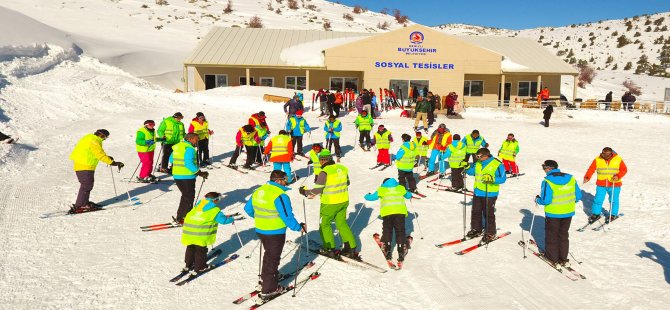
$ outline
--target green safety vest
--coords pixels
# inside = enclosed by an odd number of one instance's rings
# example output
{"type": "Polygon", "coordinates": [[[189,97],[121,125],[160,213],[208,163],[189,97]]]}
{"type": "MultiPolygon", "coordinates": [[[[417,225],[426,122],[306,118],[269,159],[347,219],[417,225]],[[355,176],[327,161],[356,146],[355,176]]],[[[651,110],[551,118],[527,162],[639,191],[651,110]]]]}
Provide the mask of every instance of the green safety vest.
{"type": "Polygon", "coordinates": [[[365,117],[360,116],[362,115],[358,115],[355,121],[355,124],[358,125],[358,130],[361,131],[370,131],[372,130],[372,126],[374,123],[373,119],[369,114],[365,117]]]}
{"type": "Polygon", "coordinates": [[[184,130],[184,126],[182,122],[177,120],[173,116],[166,118],[165,117],[164,121],[166,125],[163,135],[166,140],[165,143],[170,144],[176,144],[183,140],[185,131],[184,130]]]}
{"type": "Polygon", "coordinates": [[[314,175],[317,176],[321,171],[321,166],[318,154],[312,150],[308,153],[308,154],[313,166],[314,171],[314,175]]]}
{"type": "Polygon", "coordinates": [[[482,176],[485,174],[491,175],[495,177],[495,173],[501,164],[499,160],[493,159],[487,166],[483,168],[481,162],[477,162],[475,165],[475,180],[474,187],[482,191],[487,191],[491,193],[497,193],[499,190],[499,184],[484,184],[482,181],[482,176]]]}
{"type": "MultiPolygon", "coordinates": [[[[334,120],[336,121],[331,124],[330,122],[326,122],[326,127],[327,125],[328,130],[326,130],[325,136],[327,137],[330,132],[329,131],[332,127],[333,129],[339,126],[340,122],[339,120],[334,120]]],[[[336,138],[339,138],[341,133],[341,132],[334,131],[332,132],[336,138]]]]}
{"type": "Polygon", "coordinates": [[[268,184],[264,184],[252,194],[252,203],[254,211],[254,216],[255,226],[257,229],[270,231],[285,228],[286,226],[282,219],[280,217],[274,202],[279,196],[285,193],[282,189],[274,185],[268,184]]]}
{"type": "MultiPolygon", "coordinates": [[[[181,176],[190,175],[194,175],[195,173],[186,168],[185,163],[185,158],[184,160],[186,149],[193,149],[195,152],[195,148],[187,141],[183,141],[171,147],[173,151],[172,156],[173,160],[172,173],[174,175],[183,175],[181,176]]],[[[195,155],[193,159],[193,164],[197,167],[197,159],[195,155]]]]}
{"type": "Polygon", "coordinates": [[[202,125],[196,120],[195,120],[191,122],[191,126],[193,126],[194,131],[198,136],[200,140],[208,139],[209,135],[208,122],[204,120],[202,125]]]}
{"type": "Polygon", "coordinates": [[[248,133],[243,130],[243,128],[239,128],[240,135],[240,139],[243,144],[243,145],[250,146],[257,146],[258,144],[254,138],[255,137],[257,132],[255,131],[251,133],[248,133]]]}
{"type": "Polygon", "coordinates": [[[414,151],[411,150],[403,145],[400,149],[404,150],[404,155],[398,160],[396,160],[396,165],[399,170],[413,170],[415,162],[415,156],[414,151]]]}
{"type": "Polygon", "coordinates": [[[414,145],[415,151],[415,156],[427,156],[428,151],[429,147],[428,145],[423,145],[425,144],[423,143],[428,141],[428,139],[422,136],[419,140],[416,136],[412,142],[413,147],[414,145]]]}
{"type": "Polygon", "coordinates": [[[389,137],[391,134],[391,132],[387,130],[381,136],[377,131],[374,135],[377,148],[378,149],[388,149],[390,148],[390,144],[389,137]]]}
{"type": "MultiPolygon", "coordinates": [[[[150,131],[145,127],[143,126],[137,131],[137,135],[139,135],[139,133],[143,133],[145,138],[145,142],[147,140],[154,140],[154,132],[150,131]]],[[[154,151],[156,146],[155,143],[149,146],[136,144],[136,151],[139,152],[149,152],[154,151]]]]}
{"type": "Polygon", "coordinates": [[[468,135],[464,138],[466,138],[466,153],[469,154],[475,154],[481,147],[482,141],[483,143],[483,138],[479,137],[480,139],[477,140],[477,142],[474,142],[472,137],[470,136],[472,135],[468,135]]]}
{"type": "Polygon", "coordinates": [[[501,160],[502,159],[508,160],[510,161],[514,161],[515,159],[516,154],[518,146],[518,141],[514,140],[515,141],[511,141],[505,140],[502,145],[499,151],[501,160]]]}
{"type": "Polygon", "coordinates": [[[300,132],[302,134],[304,134],[306,129],[305,128],[305,119],[300,117],[299,122],[298,122],[296,117],[292,117],[291,119],[290,117],[291,131],[292,131],[299,126],[300,132]]]}
{"type": "Polygon", "coordinates": [[[194,208],[189,211],[184,219],[183,230],[181,241],[183,245],[196,245],[206,247],[215,243],[217,233],[218,223],[214,220],[220,211],[220,208],[216,207],[203,212],[204,207],[211,201],[204,199],[198,202],[194,208]]]}
{"type": "Polygon", "coordinates": [[[558,185],[552,182],[545,178],[546,182],[552,190],[553,194],[551,203],[544,207],[545,213],[556,214],[558,215],[563,214],[567,214],[571,213],[575,211],[576,201],[575,203],[576,197],[575,192],[576,180],[572,176],[570,180],[566,185],[558,185]]]}
{"type": "Polygon", "coordinates": [[[448,147],[451,153],[448,159],[449,164],[450,168],[460,168],[464,167],[467,163],[463,163],[465,159],[466,153],[466,148],[463,142],[458,141],[456,148],[451,143],[448,147]]]}
{"type": "Polygon", "coordinates": [[[322,205],[328,205],[344,203],[349,201],[348,192],[348,169],[344,166],[340,164],[333,164],[325,167],[322,171],[327,174],[326,182],[323,188],[320,200],[322,205]]]}
{"type": "Polygon", "coordinates": [[[399,185],[393,188],[384,187],[380,187],[377,191],[381,201],[381,207],[380,214],[383,218],[388,215],[401,214],[407,216],[408,212],[406,207],[404,194],[406,194],[406,190],[404,186],[399,185]]]}

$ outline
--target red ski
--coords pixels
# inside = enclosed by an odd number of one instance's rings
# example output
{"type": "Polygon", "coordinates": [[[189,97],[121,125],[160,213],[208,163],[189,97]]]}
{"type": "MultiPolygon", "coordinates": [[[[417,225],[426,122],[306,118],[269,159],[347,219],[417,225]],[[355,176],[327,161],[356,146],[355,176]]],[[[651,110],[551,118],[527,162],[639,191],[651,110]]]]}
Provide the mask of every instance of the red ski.
{"type": "Polygon", "coordinates": [[[454,253],[458,255],[463,255],[468,253],[476,249],[486,245],[492,242],[502,238],[511,234],[511,232],[506,232],[499,235],[494,239],[489,242],[479,242],[478,244],[457,252],[454,253]]]}

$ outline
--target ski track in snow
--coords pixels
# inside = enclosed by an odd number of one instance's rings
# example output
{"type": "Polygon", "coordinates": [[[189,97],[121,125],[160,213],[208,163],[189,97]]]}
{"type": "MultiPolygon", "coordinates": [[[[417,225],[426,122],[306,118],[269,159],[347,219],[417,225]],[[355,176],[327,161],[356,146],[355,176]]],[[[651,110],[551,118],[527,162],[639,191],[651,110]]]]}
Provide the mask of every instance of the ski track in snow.
{"type": "MultiPolygon", "coordinates": [[[[298,298],[281,297],[267,308],[382,308],[401,309],[468,308],[661,308],[668,305],[666,267],[638,255],[651,241],[666,249],[669,230],[661,221],[669,215],[659,157],[669,151],[662,138],[668,136],[670,120],[666,116],[623,112],[557,110],[548,129],[540,126],[541,110],[472,109],[464,114],[465,120],[437,120],[463,136],[477,127],[495,152],[508,132],[514,132],[521,146],[518,162],[525,176],[505,182],[496,206],[499,232],[510,230],[513,234],[462,257],[453,254],[477,241],[439,249],[433,245],[462,237],[462,195],[428,190],[422,180],[417,187],[429,197],[412,201],[409,211],[417,211],[424,239],[410,213],[406,230],[416,238],[403,270],[381,274],[303,253],[299,260],[314,259],[322,276],[299,289],[298,298]],[[613,146],[630,168],[621,195],[623,217],[606,231],[573,231],[584,223],[596,188],[593,182],[584,185],[586,209],[579,203],[571,232],[571,250],[584,264],[572,264],[589,279],[572,282],[533,256],[522,259],[520,228],[528,229],[534,207],[532,198],[538,193],[543,174],[539,166],[545,159],[556,159],[561,169],[579,179],[603,146],[613,146]]],[[[173,94],[85,56],[77,60],[65,60],[45,72],[20,78],[9,76],[11,83],[0,95],[10,127],[22,137],[19,145],[1,145],[0,170],[0,292],[0,303],[12,309],[41,308],[95,309],[106,308],[178,309],[184,306],[234,308],[229,302],[252,289],[257,281],[258,248],[249,260],[245,258],[256,244],[251,218],[236,223],[245,244],[241,249],[232,226],[220,226],[216,246],[224,253],[215,262],[237,252],[238,259],[180,288],[167,281],[182,268],[183,254],[179,229],[143,233],[137,227],[169,221],[177,207],[179,192],[169,179],[158,185],[129,184],[130,193],[145,203],[137,208],[117,208],[94,213],[41,219],[43,213],[66,210],[75,197],[78,186],[68,155],[79,137],[98,128],[110,129],[111,136],[103,145],[108,154],[127,164],[121,173],[113,171],[118,191],[115,197],[108,166],[99,164],[91,200],[121,206],[127,199],[121,177],[129,177],[138,161],[133,145],[135,132],[147,118],[157,120],[181,110],[187,122],[198,110],[206,114],[214,131],[212,156],[226,164],[233,148],[233,136],[251,113],[263,110],[268,114],[270,129],[277,133],[284,119],[280,104],[263,103],[259,98],[266,91],[289,96],[293,91],[255,87],[236,87],[191,94],[173,94]]],[[[386,264],[371,235],[382,230],[378,203],[364,202],[363,194],[374,191],[385,177],[397,177],[394,167],[381,172],[367,170],[375,163],[376,153],[352,149],[354,115],[343,116],[342,163],[349,167],[352,181],[348,218],[350,223],[363,206],[353,229],[365,260],[382,267],[386,264]]],[[[222,191],[230,212],[241,211],[239,204],[270,175],[254,172],[244,175],[223,168],[213,169],[201,192],[222,191]]],[[[398,117],[399,111],[390,111],[377,121],[393,133],[392,154],[398,149],[401,133],[411,133],[412,121],[398,117]]],[[[318,241],[318,200],[306,200],[309,237],[318,241]]],[[[307,112],[306,119],[316,129],[305,138],[305,145],[323,141],[323,122],[316,120],[316,112],[307,112]]],[[[292,271],[299,252],[287,244],[280,271],[292,271]]],[[[295,185],[289,192],[297,219],[302,220],[302,202],[295,185]]],[[[532,236],[543,246],[543,220],[537,216],[532,236]]],[[[292,165],[302,178],[306,173],[306,159],[292,165]]],[[[286,238],[298,240],[299,234],[290,231],[286,238]]],[[[312,185],[311,175],[305,184],[312,185]]]]}

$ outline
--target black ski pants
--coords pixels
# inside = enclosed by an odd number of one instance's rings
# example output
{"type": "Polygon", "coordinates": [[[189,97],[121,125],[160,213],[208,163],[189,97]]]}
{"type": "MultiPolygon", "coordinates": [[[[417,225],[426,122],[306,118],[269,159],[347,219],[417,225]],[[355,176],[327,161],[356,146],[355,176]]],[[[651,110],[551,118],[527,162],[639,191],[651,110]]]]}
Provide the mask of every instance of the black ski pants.
{"type": "Polygon", "coordinates": [[[94,186],[94,179],[95,171],[88,170],[75,171],[78,180],[80,184],[80,186],[75,204],[76,207],[80,207],[88,204],[90,198],[90,194],[94,186]]]}
{"type": "Polygon", "coordinates": [[[327,149],[330,151],[331,151],[331,147],[334,146],[336,157],[341,157],[340,139],[328,139],[327,145],[327,149]]]}
{"type": "Polygon", "coordinates": [[[163,153],[161,161],[161,168],[166,169],[167,171],[168,168],[170,155],[171,155],[173,151],[172,148],[175,144],[163,144],[163,153]]]}
{"type": "Polygon", "coordinates": [[[465,187],[463,177],[463,172],[464,168],[451,168],[451,176],[452,188],[457,189],[459,189],[465,187]]]}
{"type": "Polygon", "coordinates": [[[248,168],[249,167],[254,163],[259,156],[260,158],[259,146],[250,146],[246,145],[246,150],[247,156],[246,161],[244,166],[248,168]]]}
{"type": "Polygon", "coordinates": [[[193,207],[194,202],[196,193],[195,194],[196,179],[175,179],[175,182],[178,188],[181,193],[180,203],[178,208],[176,218],[178,221],[183,220],[186,215],[193,207]]]}
{"type": "Polygon", "coordinates": [[[333,109],[333,113],[337,119],[339,116],[339,114],[342,106],[340,105],[342,104],[332,104],[333,109]]]}
{"type": "Polygon", "coordinates": [[[564,218],[547,218],[545,220],[545,254],[546,258],[553,262],[557,262],[560,260],[567,260],[569,249],[569,230],[572,217],[564,218]]]}
{"type": "Polygon", "coordinates": [[[359,143],[360,145],[364,145],[367,147],[369,147],[371,143],[371,141],[370,130],[361,130],[360,132],[359,143]],[[364,143],[365,140],[365,145],[364,143]]]}
{"type": "Polygon", "coordinates": [[[549,127],[549,120],[551,119],[547,118],[544,118],[544,127],[549,127]]]}
{"type": "Polygon", "coordinates": [[[294,153],[304,154],[303,153],[303,136],[293,136],[291,137],[293,148],[294,146],[294,153]],[[296,148],[297,150],[297,151],[295,150],[296,148]]]}
{"type": "Polygon", "coordinates": [[[416,190],[416,180],[414,177],[413,171],[408,171],[398,170],[398,177],[400,185],[404,186],[408,191],[412,192],[416,190]]]}
{"type": "Polygon", "coordinates": [[[197,271],[201,271],[207,267],[207,254],[208,250],[207,247],[200,246],[196,245],[187,245],[185,253],[185,266],[190,269],[197,271]]]}
{"type": "Polygon", "coordinates": [[[496,235],[495,207],[495,203],[498,197],[487,197],[473,196],[473,204],[471,214],[471,230],[475,230],[480,231],[483,229],[483,224],[486,220],[486,233],[496,235]]]}
{"type": "Polygon", "coordinates": [[[279,274],[278,269],[280,262],[281,255],[285,243],[286,235],[284,234],[272,235],[268,235],[257,233],[264,250],[261,273],[262,289],[262,293],[265,294],[275,291],[278,286],[278,278],[279,274]]]}
{"type": "Polygon", "coordinates": [[[383,224],[381,241],[386,245],[387,253],[384,254],[386,255],[390,254],[391,250],[391,243],[393,235],[395,235],[396,241],[397,246],[398,244],[398,253],[401,254],[401,250],[405,247],[407,241],[405,227],[405,214],[392,214],[382,217],[382,224],[383,224]]]}
{"type": "Polygon", "coordinates": [[[242,150],[242,146],[236,146],[235,150],[230,160],[229,165],[235,165],[236,163],[236,161],[240,154],[242,150]]]}
{"type": "Polygon", "coordinates": [[[209,159],[209,139],[203,139],[198,141],[198,163],[201,164],[208,161],[209,159]]]}

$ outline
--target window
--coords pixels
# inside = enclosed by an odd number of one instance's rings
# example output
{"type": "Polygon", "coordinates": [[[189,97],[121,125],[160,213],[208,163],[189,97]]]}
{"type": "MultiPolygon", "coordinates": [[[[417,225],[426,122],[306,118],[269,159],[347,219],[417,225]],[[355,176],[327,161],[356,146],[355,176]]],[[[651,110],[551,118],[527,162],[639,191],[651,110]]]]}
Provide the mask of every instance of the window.
{"type": "Polygon", "coordinates": [[[292,89],[300,90],[304,90],[306,87],[306,77],[304,76],[286,76],[285,79],[285,88],[292,89]]]}
{"type": "Polygon", "coordinates": [[[274,87],[274,77],[260,77],[260,86],[263,86],[274,87]]]}
{"type": "MultiPolygon", "coordinates": [[[[239,79],[239,84],[240,86],[245,85],[247,85],[246,80],[246,76],[240,76],[239,79]]],[[[250,77],[250,84],[251,86],[255,86],[256,84],[254,78],[255,77],[250,77]]]]}
{"type": "Polygon", "coordinates": [[[344,91],[345,87],[347,89],[352,89],[357,92],[358,90],[358,78],[354,77],[331,77],[330,80],[330,87],[329,89],[333,90],[337,90],[344,91]]]}
{"type": "Polygon", "coordinates": [[[519,81],[518,84],[518,94],[516,94],[520,97],[535,97],[538,91],[537,88],[537,82],[523,81],[519,81]]]}
{"type": "Polygon", "coordinates": [[[464,88],[463,95],[466,96],[483,96],[483,81],[471,81],[468,80],[464,81],[464,88]]]}
{"type": "Polygon", "coordinates": [[[216,74],[212,75],[205,75],[205,89],[210,89],[218,87],[226,87],[228,86],[228,82],[227,75],[225,74],[216,74]]]}

